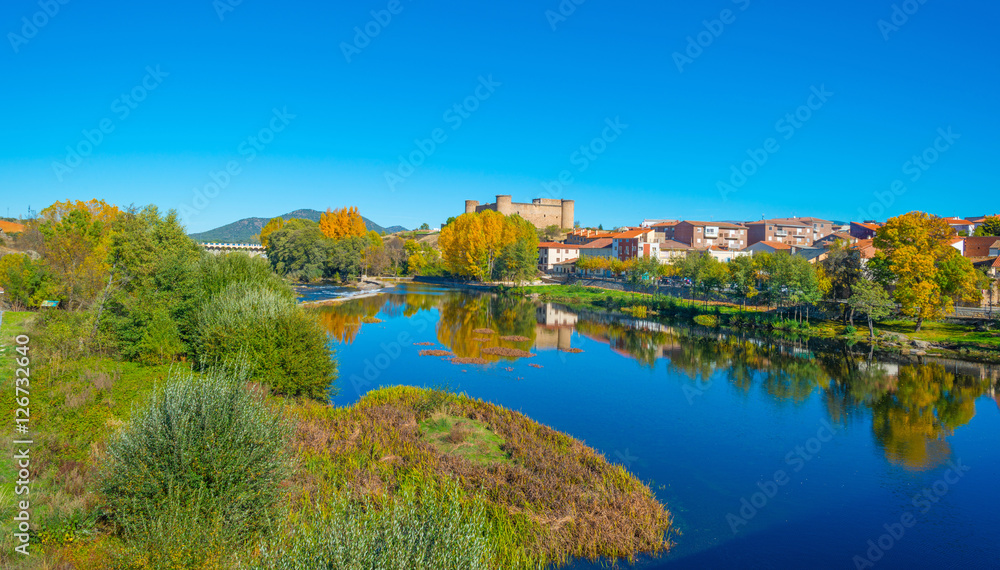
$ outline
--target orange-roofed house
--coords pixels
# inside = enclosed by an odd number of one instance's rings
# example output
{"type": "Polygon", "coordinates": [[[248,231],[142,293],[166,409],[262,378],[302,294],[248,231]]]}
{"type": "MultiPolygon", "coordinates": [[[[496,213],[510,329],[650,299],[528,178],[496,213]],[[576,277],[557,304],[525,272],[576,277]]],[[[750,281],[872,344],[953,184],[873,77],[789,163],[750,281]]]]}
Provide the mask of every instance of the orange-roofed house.
{"type": "Polygon", "coordinates": [[[636,257],[659,257],[659,245],[655,239],[655,231],[651,228],[639,228],[614,234],[612,238],[612,255],[623,261],[636,257]]]}
{"type": "Polygon", "coordinates": [[[851,236],[860,240],[869,240],[874,238],[878,229],[882,225],[875,222],[855,222],[851,221],[849,232],[851,236]]]}
{"type": "Polygon", "coordinates": [[[970,236],[975,232],[976,224],[968,220],[959,218],[950,217],[942,219],[946,222],[955,230],[958,235],[965,231],[965,236],[970,236]]]}
{"type": "Polygon", "coordinates": [[[861,255],[862,263],[867,263],[868,260],[874,257],[877,251],[873,244],[873,240],[869,239],[859,241],[851,247],[860,251],[861,255]]]}
{"type": "Polygon", "coordinates": [[[566,267],[564,263],[571,260],[574,261],[579,257],[580,246],[553,242],[540,242],[538,246],[539,257],[538,258],[538,269],[544,272],[553,272],[558,267],[561,273],[566,267]]]}

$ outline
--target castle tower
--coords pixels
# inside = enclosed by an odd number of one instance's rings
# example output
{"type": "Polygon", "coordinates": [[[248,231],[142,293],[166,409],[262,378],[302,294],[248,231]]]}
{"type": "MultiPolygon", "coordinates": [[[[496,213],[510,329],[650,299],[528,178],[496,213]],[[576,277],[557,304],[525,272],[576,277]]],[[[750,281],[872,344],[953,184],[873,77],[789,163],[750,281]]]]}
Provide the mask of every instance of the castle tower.
{"type": "Polygon", "coordinates": [[[510,215],[514,213],[514,210],[512,206],[512,197],[509,195],[496,195],[496,211],[504,215],[510,215]]]}
{"type": "Polygon", "coordinates": [[[561,213],[562,229],[573,229],[574,225],[575,205],[574,200],[562,200],[561,205],[561,213]]]}
{"type": "Polygon", "coordinates": [[[475,200],[465,200],[465,213],[475,213],[479,205],[479,202],[475,200]]]}

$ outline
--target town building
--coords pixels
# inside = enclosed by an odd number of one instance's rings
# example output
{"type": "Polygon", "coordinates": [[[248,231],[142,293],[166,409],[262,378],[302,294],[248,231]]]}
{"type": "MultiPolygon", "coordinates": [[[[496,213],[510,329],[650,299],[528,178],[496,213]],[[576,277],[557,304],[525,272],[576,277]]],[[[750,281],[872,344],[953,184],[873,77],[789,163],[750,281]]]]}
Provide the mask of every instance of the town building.
{"type": "Polygon", "coordinates": [[[542,242],[538,244],[538,269],[544,272],[555,272],[558,265],[561,273],[566,262],[575,262],[579,255],[579,246],[575,246],[561,243],[551,242],[542,242]]]}
{"type": "Polygon", "coordinates": [[[661,222],[651,226],[655,233],[655,237],[656,241],[661,243],[666,241],[675,240],[675,228],[679,222],[675,221],[669,221],[667,222],[661,222]]]}
{"type": "Polygon", "coordinates": [[[976,226],[975,222],[960,218],[951,217],[949,218],[941,218],[955,230],[956,234],[963,236],[971,236],[975,232],[976,226]]]}
{"type": "Polygon", "coordinates": [[[554,225],[561,229],[568,230],[574,227],[575,204],[573,200],[537,198],[530,203],[513,203],[510,195],[496,195],[496,203],[482,204],[474,200],[465,200],[465,213],[475,213],[487,210],[493,210],[505,215],[517,214],[529,221],[537,228],[542,229],[554,225]]]}
{"type": "Polygon", "coordinates": [[[874,238],[878,229],[881,225],[874,221],[858,222],[851,221],[849,234],[853,237],[859,240],[870,240],[874,238]]]}
{"type": "Polygon", "coordinates": [[[775,253],[781,251],[791,253],[792,246],[784,242],[772,241],[760,241],[750,245],[744,250],[753,254],[762,253],[775,253]]]}
{"type": "Polygon", "coordinates": [[[644,219],[641,225],[644,228],[653,227],[661,224],[670,223],[676,224],[679,220],[657,219],[644,219]]]}
{"type": "Polygon", "coordinates": [[[714,246],[732,250],[743,250],[748,244],[747,228],[741,225],[724,222],[712,222],[683,220],[675,225],[673,236],[673,240],[686,244],[697,250],[706,250],[714,246]]]}
{"type": "Polygon", "coordinates": [[[751,256],[753,253],[745,250],[733,250],[717,246],[713,246],[706,252],[718,261],[724,263],[728,263],[737,257],[751,256]]]}
{"type": "Polygon", "coordinates": [[[612,238],[612,246],[613,256],[623,261],[636,257],[659,257],[659,244],[655,242],[655,232],[650,228],[634,229],[615,234],[612,238]]]}
{"type": "Polygon", "coordinates": [[[829,247],[834,243],[838,241],[844,242],[851,246],[855,243],[860,240],[846,232],[835,232],[819,239],[814,242],[815,246],[829,247]]]}
{"type": "Polygon", "coordinates": [[[686,257],[690,251],[694,251],[692,247],[686,244],[673,240],[658,241],[659,251],[659,255],[658,260],[662,263],[669,263],[678,258],[686,257]]]}
{"type": "Polygon", "coordinates": [[[610,239],[615,233],[603,230],[581,229],[575,229],[567,235],[566,244],[583,245],[601,239],[610,239]]]}
{"type": "MultiPolygon", "coordinates": [[[[789,245],[804,247],[812,246],[817,236],[814,226],[817,222],[804,220],[815,220],[811,218],[805,219],[789,218],[781,219],[761,220],[747,223],[749,245],[764,241],[785,243],[789,245]]],[[[826,229],[830,229],[831,223],[826,221],[826,229]]]]}

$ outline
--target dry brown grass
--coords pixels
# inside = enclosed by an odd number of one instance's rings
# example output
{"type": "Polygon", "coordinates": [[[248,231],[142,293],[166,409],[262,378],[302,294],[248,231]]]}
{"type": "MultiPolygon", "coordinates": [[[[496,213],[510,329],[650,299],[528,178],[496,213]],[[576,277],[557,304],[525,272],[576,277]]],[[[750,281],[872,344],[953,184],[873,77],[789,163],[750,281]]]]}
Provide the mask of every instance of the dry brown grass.
{"type": "Polygon", "coordinates": [[[524,336],[518,335],[505,335],[503,336],[499,336],[500,340],[512,342],[523,342],[530,341],[530,338],[524,336]]]}
{"type": "Polygon", "coordinates": [[[539,368],[539,369],[543,368],[543,366],[538,364],[532,363],[528,366],[535,368],[539,368]]]}
{"type": "Polygon", "coordinates": [[[371,391],[352,408],[333,408],[309,402],[292,408],[299,421],[295,440],[303,463],[313,467],[297,471],[295,487],[320,501],[328,493],[346,493],[381,501],[392,495],[403,481],[415,476],[451,480],[462,486],[472,499],[485,503],[492,519],[515,532],[522,548],[533,558],[548,563],[566,562],[569,557],[634,559],[640,553],[662,553],[670,547],[671,517],[649,489],[620,466],[609,464],[604,457],[577,440],[535,422],[517,412],[479,400],[409,387],[397,387],[371,391]],[[475,420],[500,437],[510,461],[483,464],[453,455],[446,455],[422,438],[419,423],[438,413],[475,420]]]}
{"type": "Polygon", "coordinates": [[[581,353],[585,352],[581,349],[577,348],[568,348],[566,349],[559,349],[563,352],[576,354],[577,353],[581,353]]]}

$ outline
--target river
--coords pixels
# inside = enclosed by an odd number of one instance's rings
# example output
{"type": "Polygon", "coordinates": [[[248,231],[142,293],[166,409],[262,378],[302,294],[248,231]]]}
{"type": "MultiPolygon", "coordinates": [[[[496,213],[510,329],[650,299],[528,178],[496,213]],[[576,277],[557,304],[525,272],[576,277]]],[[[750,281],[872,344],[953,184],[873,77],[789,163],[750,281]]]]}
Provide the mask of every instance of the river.
{"type": "MultiPolygon", "coordinates": [[[[637,568],[1000,568],[1000,369],[955,361],[897,362],[870,358],[846,345],[735,336],[600,313],[576,313],[558,306],[426,285],[407,284],[379,295],[314,309],[331,336],[339,364],[339,390],[334,405],[350,405],[369,389],[397,384],[447,388],[508,407],[581,440],[644,480],[671,512],[681,533],[668,556],[637,561],[637,568]],[[487,364],[455,364],[442,358],[417,354],[424,348],[447,349],[462,357],[486,359],[487,364]],[[488,346],[530,349],[536,356],[517,360],[482,352],[488,346]],[[517,335],[528,340],[499,340],[500,335],[517,335]],[[474,332],[485,327],[497,331],[495,336],[474,332]]],[[[598,567],[582,560],[571,568],[598,567]]]]}

